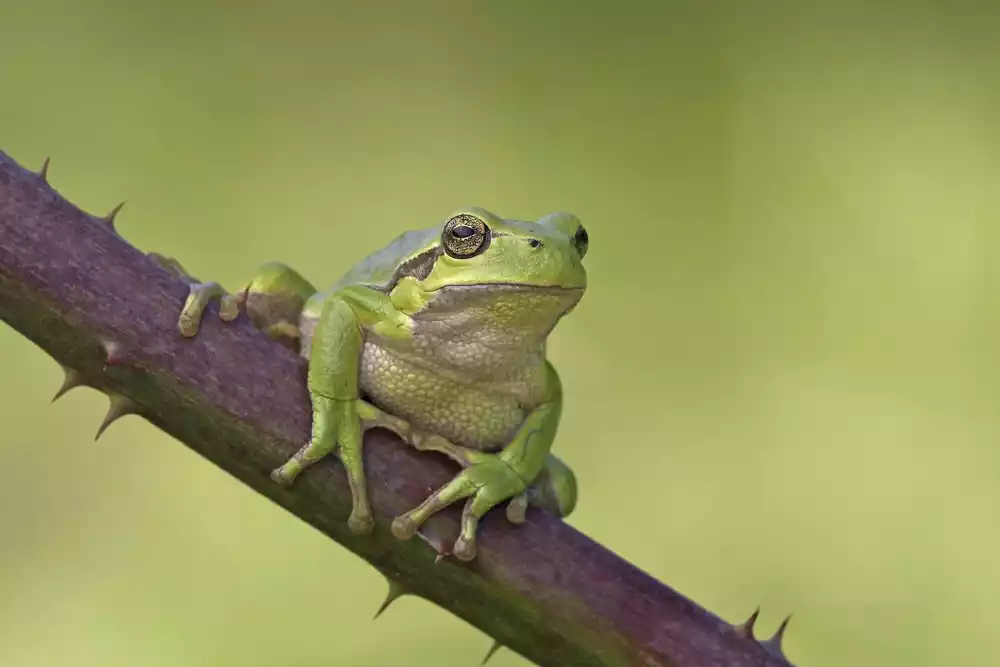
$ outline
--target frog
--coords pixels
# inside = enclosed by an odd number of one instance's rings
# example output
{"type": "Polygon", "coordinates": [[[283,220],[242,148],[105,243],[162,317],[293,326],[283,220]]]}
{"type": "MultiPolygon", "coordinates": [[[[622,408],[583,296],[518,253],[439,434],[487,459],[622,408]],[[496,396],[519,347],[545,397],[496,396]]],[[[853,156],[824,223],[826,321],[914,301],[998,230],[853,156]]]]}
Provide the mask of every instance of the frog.
{"type": "Polygon", "coordinates": [[[353,534],[368,534],[375,528],[362,454],[365,431],[378,427],[389,429],[415,450],[441,452],[459,465],[460,471],[413,509],[394,518],[389,530],[400,541],[412,538],[432,515],[464,499],[459,531],[449,552],[461,561],[472,561],[477,554],[477,527],[487,512],[505,502],[508,521],[523,523],[528,505],[547,497],[560,517],[568,516],[577,504],[577,481],[571,468],[551,452],[563,409],[563,385],[547,354],[547,339],[559,321],[576,308],[586,290],[587,274],[583,262],[589,246],[588,233],[576,215],[559,210],[532,221],[503,218],[483,207],[464,207],[433,226],[403,233],[347,271],[326,290],[318,290],[296,270],[280,262],[264,262],[241,292],[228,293],[218,282],[199,282],[172,260],[169,268],[189,279],[189,292],[176,322],[181,336],[195,338],[210,302],[219,301],[219,318],[231,323],[244,311],[257,329],[297,351],[305,367],[312,412],[311,437],[293,456],[269,473],[274,483],[290,488],[305,469],[332,454],[341,460],[350,487],[352,507],[346,523],[353,534]]]}

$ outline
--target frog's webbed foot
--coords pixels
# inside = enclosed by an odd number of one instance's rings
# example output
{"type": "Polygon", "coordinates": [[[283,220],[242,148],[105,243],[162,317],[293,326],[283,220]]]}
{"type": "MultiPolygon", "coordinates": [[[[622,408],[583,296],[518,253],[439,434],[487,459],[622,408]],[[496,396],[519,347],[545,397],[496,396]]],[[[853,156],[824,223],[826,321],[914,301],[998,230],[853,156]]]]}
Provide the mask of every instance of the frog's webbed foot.
{"type": "MultiPolygon", "coordinates": [[[[464,475],[463,481],[446,486],[416,510],[397,518],[393,525],[393,534],[402,539],[407,539],[418,533],[420,525],[432,514],[448,505],[447,498],[454,496],[453,502],[474,492],[469,483],[476,484],[497,461],[496,455],[456,445],[442,436],[413,428],[407,421],[390,414],[364,400],[358,399],[357,406],[363,430],[376,427],[385,428],[393,432],[409,445],[420,451],[432,451],[444,454],[468,471],[475,467],[475,471],[464,475]]],[[[491,493],[488,489],[479,499],[470,500],[463,516],[463,533],[454,546],[453,553],[461,559],[470,560],[475,554],[475,531],[478,520],[489,509],[506,498],[493,502],[491,493]]],[[[507,508],[507,517],[513,523],[524,523],[529,493],[525,490],[512,496],[507,508]]],[[[506,477],[504,463],[502,468],[497,468],[501,477],[506,477]]]]}
{"type": "MultiPolygon", "coordinates": [[[[456,445],[439,435],[415,431],[412,436],[410,444],[415,448],[422,451],[434,451],[446,455],[465,469],[495,457],[496,455],[456,445]]],[[[526,519],[526,513],[529,502],[529,493],[527,490],[510,499],[506,512],[507,517],[510,522],[516,524],[523,523],[526,519]]]]}
{"type": "Polygon", "coordinates": [[[460,500],[467,499],[461,516],[461,531],[451,551],[459,560],[470,561],[475,557],[477,549],[476,536],[479,520],[491,509],[498,504],[507,500],[513,500],[514,510],[508,510],[508,516],[513,515],[515,519],[523,518],[522,506],[526,504],[526,482],[508,463],[496,455],[468,450],[475,455],[469,458],[475,460],[452,480],[437,490],[418,507],[396,518],[392,525],[392,532],[397,539],[406,540],[411,538],[432,515],[460,500]]]}

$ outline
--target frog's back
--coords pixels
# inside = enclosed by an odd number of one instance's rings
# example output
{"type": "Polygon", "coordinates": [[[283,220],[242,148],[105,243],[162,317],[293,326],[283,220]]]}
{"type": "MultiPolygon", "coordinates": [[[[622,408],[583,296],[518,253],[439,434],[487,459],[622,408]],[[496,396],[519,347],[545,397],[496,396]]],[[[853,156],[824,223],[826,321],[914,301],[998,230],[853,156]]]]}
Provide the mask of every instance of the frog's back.
{"type": "Polygon", "coordinates": [[[330,288],[330,292],[350,286],[365,286],[383,290],[390,286],[400,266],[408,259],[436,246],[440,235],[440,226],[426,229],[404,232],[389,244],[371,254],[340,277],[330,288]]]}
{"type": "Polygon", "coordinates": [[[407,260],[437,246],[440,234],[439,226],[427,229],[404,232],[387,245],[371,254],[351,268],[327,289],[318,291],[307,300],[301,312],[299,324],[303,355],[308,357],[310,340],[326,299],[332,294],[344,288],[355,286],[363,286],[387,292],[391,290],[399,274],[400,268],[407,260]]]}

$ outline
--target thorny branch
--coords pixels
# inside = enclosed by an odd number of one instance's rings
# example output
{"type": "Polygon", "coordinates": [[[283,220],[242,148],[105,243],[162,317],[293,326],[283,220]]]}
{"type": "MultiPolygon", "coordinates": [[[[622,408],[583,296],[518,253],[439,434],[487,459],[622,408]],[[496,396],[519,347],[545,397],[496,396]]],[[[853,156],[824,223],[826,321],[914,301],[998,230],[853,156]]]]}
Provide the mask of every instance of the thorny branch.
{"type": "Polygon", "coordinates": [[[112,405],[100,431],[121,415],[137,414],[377,567],[391,584],[384,607],[401,594],[421,596],[450,611],[492,636],[496,642],[543,666],[744,667],[789,667],[779,649],[784,623],[774,638],[760,642],[752,636],[756,612],[745,624],[730,625],[541,509],[530,509],[527,522],[515,527],[494,511],[482,522],[479,557],[469,565],[437,556],[434,544],[450,544],[458,532],[457,510],[442,512],[424,527],[425,540],[396,541],[388,530],[393,517],[413,507],[454,474],[453,464],[432,454],[413,451],[393,436],[377,430],[366,435],[365,460],[377,525],[372,536],[353,536],[346,524],[351,502],[344,474],[334,459],[312,466],[290,490],[272,483],[268,472],[289,457],[309,435],[310,412],[302,365],[294,353],[255,330],[244,316],[228,325],[209,315],[195,341],[177,335],[176,318],[188,285],[123,240],[114,229],[114,213],[99,218],[83,212],[59,195],[47,182],[47,163],[39,173],[26,170],[0,151],[0,317],[58,361],[67,373],[60,395],[76,386],[89,386],[108,394],[112,405]]]}

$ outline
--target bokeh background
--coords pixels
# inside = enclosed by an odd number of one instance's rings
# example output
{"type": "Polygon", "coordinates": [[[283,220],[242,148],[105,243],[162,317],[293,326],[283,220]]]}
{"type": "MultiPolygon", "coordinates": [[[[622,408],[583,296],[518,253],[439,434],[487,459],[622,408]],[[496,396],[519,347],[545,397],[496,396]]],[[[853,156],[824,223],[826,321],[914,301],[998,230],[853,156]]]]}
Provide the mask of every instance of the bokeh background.
{"type": "MultiPolygon", "coordinates": [[[[282,259],[321,285],[405,229],[433,225],[459,206],[476,203],[515,218],[571,209],[589,225],[591,287],[580,307],[557,330],[551,347],[568,399],[556,451],[577,470],[583,497],[570,522],[713,611],[738,622],[760,604],[765,635],[793,611],[786,650],[800,667],[982,665],[1000,662],[1000,537],[1000,466],[998,272],[1000,6],[986,2],[526,2],[323,3],[62,1],[0,2],[0,148],[32,168],[52,156],[51,180],[71,201],[100,214],[127,198],[119,229],[137,247],[176,256],[198,275],[238,288],[262,260],[282,259]]],[[[55,363],[12,330],[0,326],[0,663],[3,667],[477,665],[490,642],[482,633],[423,601],[404,599],[373,624],[384,581],[367,565],[138,418],[126,419],[92,442],[106,402],[96,391],[78,390],[50,406],[61,376],[55,363]]],[[[496,667],[527,664],[503,651],[496,667]]]]}

